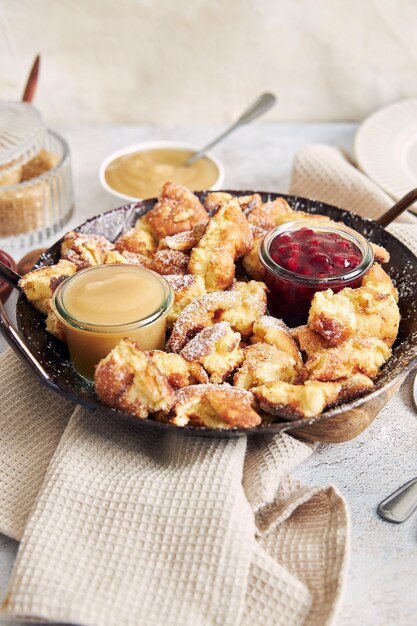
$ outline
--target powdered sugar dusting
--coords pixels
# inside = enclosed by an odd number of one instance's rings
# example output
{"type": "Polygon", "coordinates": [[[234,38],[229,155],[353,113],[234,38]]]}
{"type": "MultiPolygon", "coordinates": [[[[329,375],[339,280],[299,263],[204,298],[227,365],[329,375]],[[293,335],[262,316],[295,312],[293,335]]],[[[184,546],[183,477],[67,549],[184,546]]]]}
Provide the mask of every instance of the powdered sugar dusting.
{"type": "Polygon", "coordinates": [[[175,292],[192,287],[196,282],[196,277],[191,274],[184,274],[186,275],[178,274],[170,274],[163,276],[169,283],[174,291],[175,292]]]}
{"type": "Polygon", "coordinates": [[[204,329],[188,342],[186,346],[182,349],[181,354],[187,361],[196,361],[201,359],[210,354],[214,351],[216,342],[227,334],[231,329],[230,324],[226,322],[221,322],[204,329]]]}

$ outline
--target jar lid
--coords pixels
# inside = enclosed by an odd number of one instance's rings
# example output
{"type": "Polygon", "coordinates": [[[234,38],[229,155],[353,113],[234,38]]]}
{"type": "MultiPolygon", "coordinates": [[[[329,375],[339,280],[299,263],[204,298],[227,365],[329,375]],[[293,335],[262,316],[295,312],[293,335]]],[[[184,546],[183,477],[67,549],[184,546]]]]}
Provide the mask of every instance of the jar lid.
{"type": "Polygon", "coordinates": [[[40,151],[44,144],[45,140],[46,130],[38,110],[28,103],[18,102],[0,101],[0,173],[2,176],[7,172],[16,168],[20,165],[27,162],[40,151]]]}

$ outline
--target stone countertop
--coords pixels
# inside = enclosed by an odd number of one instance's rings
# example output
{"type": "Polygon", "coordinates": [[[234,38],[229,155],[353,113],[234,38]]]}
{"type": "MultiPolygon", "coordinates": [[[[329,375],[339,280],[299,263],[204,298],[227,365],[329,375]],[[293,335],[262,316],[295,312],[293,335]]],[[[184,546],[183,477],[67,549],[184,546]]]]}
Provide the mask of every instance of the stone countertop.
{"type": "MultiPolygon", "coordinates": [[[[351,549],[349,571],[344,595],[336,626],[415,626],[417,619],[417,513],[402,525],[389,524],[377,517],[376,507],[382,499],[417,474],[417,412],[412,399],[412,375],[403,385],[395,414],[393,402],[389,403],[368,429],[353,441],[342,444],[318,446],[316,451],[296,472],[297,477],[310,485],[334,483],[348,501],[351,518],[351,549]]],[[[313,143],[325,143],[351,150],[356,124],[255,124],[237,132],[214,151],[223,163],[226,172],[224,188],[285,192],[288,187],[293,156],[301,146],[313,143]]],[[[120,148],[143,141],[163,139],[174,139],[202,146],[222,129],[212,126],[200,127],[108,126],[69,126],[58,129],[68,140],[72,154],[76,204],[74,215],[65,230],[78,225],[91,216],[122,204],[102,189],[98,179],[99,164],[108,154],[120,148]]],[[[17,549],[17,544],[0,534],[0,594],[4,593],[17,549]]],[[[11,298],[7,307],[12,312],[15,301],[11,298]]],[[[0,337],[0,350],[4,349],[4,340],[0,337]]]]}

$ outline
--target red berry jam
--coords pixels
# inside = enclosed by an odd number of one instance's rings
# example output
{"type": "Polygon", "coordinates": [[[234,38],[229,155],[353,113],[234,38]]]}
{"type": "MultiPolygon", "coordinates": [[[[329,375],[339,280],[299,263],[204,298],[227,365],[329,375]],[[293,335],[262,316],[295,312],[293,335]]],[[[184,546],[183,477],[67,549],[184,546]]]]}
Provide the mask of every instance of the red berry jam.
{"type": "Polygon", "coordinates": [[[335,292],[345,287],[355,288],[359,286],[364,275],[373,264],[373,253],[370,244],[357,232],[343,225],[315,220],[300,220],[282,225],[267,233],[260,248],[260,259],[265,268],[265,281],[269,289],[268,300],[268,309],[271,314],[282,319],[291,327],[306,323],[312,299],[316,292],[330,288],[335,292]]]}
{"type": "Polygon", "coordinates": [[[311,228],[303,227],[298,230],[277,235],[270,244],[269,253],[273,260],[282,267],[292,272],[306,276],[321,277],[338,276],[358,267],[362,260],[362,254],[357,245],[335,232],[317,232],[311,228]]]}

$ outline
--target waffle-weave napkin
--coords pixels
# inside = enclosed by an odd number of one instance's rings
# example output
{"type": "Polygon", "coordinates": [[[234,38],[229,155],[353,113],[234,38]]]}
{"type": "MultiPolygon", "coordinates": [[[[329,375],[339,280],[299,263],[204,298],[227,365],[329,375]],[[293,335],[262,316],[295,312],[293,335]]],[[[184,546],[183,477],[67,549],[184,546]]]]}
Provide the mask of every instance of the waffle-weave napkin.
{"type": "Polygon", "coordinates": [[[34,381],[10,351],[0,361],[1,392],[0,497],[0,530],[22,541],[2,612],[4,616],[27,617],[79,624],[104,625],[272,625],[329,624],[339,598],[347,551],[347,514],[343,500],[333,487],[308,489],[287,474],[311,453],[311,447],[286,435],[222,440],[189,437],[180,432],[168,433],[146,432],[99,413],[91,413],[61,400],[34,381]]]}
{"type": "MultiPolygon", "coordinates": [[[[2,611],[4,617],[34,618],[86,625],[249,626],[327,625],[333,620],[340,597],[347,557],[348,523],[344,501],[333,487],[306,488],[288,474],[313,451],[311,447],[286,435],[222,440],[188,437],[181,433],[147,433],[101,414],[78,409],[43,388],[29,376],[10,351],[0,361],[0,530],[22,541],[2,611]]],[[[375,217],[393,202],[353,167],[337,151],[324,145],[301,150],[294,163],[291,192],[316,198],[375,217]]],[[[393,231],[416,249],[412,215],[406,217],[407,226],[395,225],[393,231]]]]}

